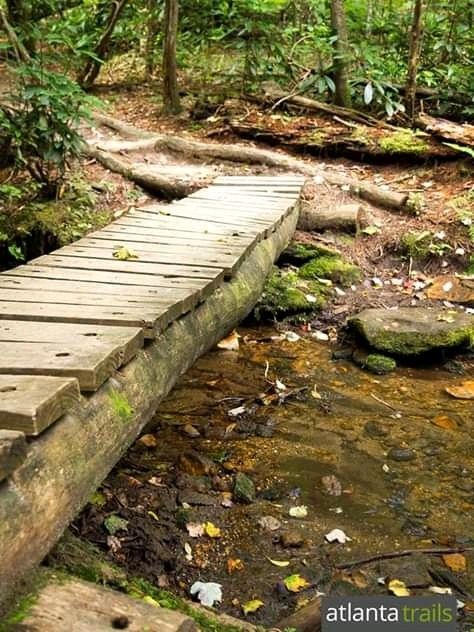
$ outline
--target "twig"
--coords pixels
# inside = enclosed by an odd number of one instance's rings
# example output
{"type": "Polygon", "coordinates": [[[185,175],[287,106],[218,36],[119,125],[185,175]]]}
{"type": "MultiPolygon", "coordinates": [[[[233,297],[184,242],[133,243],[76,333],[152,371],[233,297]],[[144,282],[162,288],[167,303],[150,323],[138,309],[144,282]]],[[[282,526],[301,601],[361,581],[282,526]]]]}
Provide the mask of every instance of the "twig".
{"type": "Polygon", "coordinates": [[[456,547],[452,548],[443,548],[421,549],[408,549],[396,552],[389,552],[371,556],[350,562],[343,563],[335,565],[335,568],[339,570],[343,570],[387,559],[393,559],[417,554],[434,555],[442,555],[474,551],[474,547],[456,547]]]}
{"type": "Polygon", "coordinates": [[[397,412],[397,409],[383,400],[374,394],[372,393],[369,395],[374,399],[380,403],[384,405],[390,409],[396,412],[397,412]]]}

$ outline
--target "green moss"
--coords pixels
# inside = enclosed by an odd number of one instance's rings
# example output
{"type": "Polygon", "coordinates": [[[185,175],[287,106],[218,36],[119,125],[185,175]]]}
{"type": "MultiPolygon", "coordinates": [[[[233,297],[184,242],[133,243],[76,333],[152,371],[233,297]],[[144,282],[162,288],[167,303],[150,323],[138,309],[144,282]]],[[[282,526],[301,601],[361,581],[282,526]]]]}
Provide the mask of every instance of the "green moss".
{"type": "Polygon", "coordinates": [[[376,374],[381,375],[391,372],[395,370],[397,366],[397,364],[395,360],[386,356],[378,354],[369,354],[366,359],[365,364],[365,368],[370,371],[376,374]]]}
{"type": "Polygon", "coordinates": [[[427,151],[428,147],[426,141],[421,138],[419,132],[414,132],[408,129],[401,129],[390,133],[379,139],[379,145],[382,150],[390,154],[411,154],[420,155],[427,151]]]}
{"type": "Polygon", "coordinates": [[[129,422],[133,416],[134,410],[130,405],[126,396],[122,393],[116,390],[111,390],[109,394],[110,401],[113,408],[116,413],[123,422],[129,422]]]}
{"type": "Polygon", "coordinates": [[[374,146],[375,143],[368,133],[367,128],[358,125],[352,132],[349,138],[356,143],[365,147],[369,147],[374,146]]]}
{"type": "Polygon", "coordinates": [[[327,290],[324,286],[316,282],[301,280],[296,272],[285,273],[275,268],[269,278],[262,294],[254,310],[255,318],[260,319],[280,319],[297,315],[309,314],[321,308],[325,303],[325,297],[327,290]]]}
{"type": "Polygon", "coordinates": [[[281,259],[285,261],[290,261],[296,265],[300,265],[312,259],[323,256],[339,256],[338,252],[331,249],[332,248],[316,245],[293,241],[289,245],[281,255],[281,259]]]}
{"type": "Polygon", "coordinates": [[[401,247],[403,253],[415,259],[426,258],[430,253],[430,245],[434,235],[429,231],[420,231],[422,232],[411,231],[404,235],[401,240],[401,247]]]}
{"type": "Polygon", "coordinates": [[[468,267],[466,271],[466,274],[469,275],[474,275],[474,256],[471,256],[470,259],[468,267]]]}
{"type": "Polygon", "coordinates": [[[349,286],[354,283],[359,281],[361,277],[361,273],[358,267],[354,265],[344,261],[339,257],[332,257],[324,256],[312,260],[307,263],[300,269],[299,274],[300,278],[313,279],[329,279],[334,282],[344,286],[349,286]]]}

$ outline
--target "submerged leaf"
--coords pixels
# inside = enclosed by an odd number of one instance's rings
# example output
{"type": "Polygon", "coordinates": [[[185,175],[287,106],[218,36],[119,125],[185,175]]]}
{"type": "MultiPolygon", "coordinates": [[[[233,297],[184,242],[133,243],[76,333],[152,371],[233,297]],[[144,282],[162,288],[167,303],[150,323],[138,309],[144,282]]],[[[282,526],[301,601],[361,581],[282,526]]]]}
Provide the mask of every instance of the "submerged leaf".
{"type": "Polygon", "coordinates": [[[211,522],[208,522],[204,524],[204,530],[207,536],[211,538],[217,538],[221,537],[221,530],[217,527],[211,522]]]}
{"type": "Polygon", "coordinates": [[[442,556],[443,561],[446,566],[451,570],[455,572],[462,572],[466,570],[467,564],[465,556],[459,553],[455,553],[451,554],[446,554],[442,556]]]}
{"type": "Polygon", "coordinates": [[[260,600],[256,599],[249,601],[244,604],[242,604],[242,610],[245,615],[255,612],[263,606],[264,606],[264,602],[260,600]]]}
{"type": "Polygon", "coordinates": [[[290,508],[289,513],[290,516],[296,518],[303,518],[307,516],[308,512],[307,507],[304,505],[300,505],[302,506],[298,506],[290,508]]]}
{"type": "Polygon", "coordinates": [[[396,579],[389,581],[388,588],[395,596],[400,597],[410,596],[410,592],[406,585],[403,581],[396,579]]]}
{"type": "Polygon", "coordinates": [[[286,588],[291,592],[299,592],[305,588],[310,586],[309,582],[303,577],[299,574],[295,574],[287,577],[283,580],[286,588]]]}
{"type": "Polygon", "coordinates": [[[290,565],[290,561],[281,561],[272,559],[268,557],[267,556],[268,561],[273,565],[277,567],[286,567],[290,565]]]}
{"type": "Polygon", "coordinates": [[[239,559],[233,559],[231,558],[227,560],[227,570],[229,574],[231,574],[236,571],[239,571],[244,569],[244,563],[239,559]]]}
{"type": "Polygon", "coordinates": [[[239,351],[239,337],[238,333],[234,330],[230,335],[220,341],[217,345],[218,349],[233,351],[239,351]]]}
{"type": "Polygon", "coordinates": [[[103,525],[112,537],[116,533],[121,530],[128,530],[128,520],[122,518],[114,514],[113,514],[104,519],[103,525]]]}
{"type": "Polygon", "coordinates": [[[344,544],[349,541],[351,540],[345,533],[345,532],[340,529],[333,529],[332,531],[325,535],[326,540],[331,543],[334,542],[338,542],[342,544],[344,544]]]}

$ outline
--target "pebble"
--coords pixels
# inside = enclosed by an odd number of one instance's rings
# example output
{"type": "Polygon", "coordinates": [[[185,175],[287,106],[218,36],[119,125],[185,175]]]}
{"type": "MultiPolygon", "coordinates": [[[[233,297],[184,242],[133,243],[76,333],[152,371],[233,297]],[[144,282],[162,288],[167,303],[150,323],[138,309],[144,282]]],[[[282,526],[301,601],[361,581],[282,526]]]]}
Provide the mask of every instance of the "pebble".
{"type": "Polygon", "coordinates": [[[242,472],[238,472],[235,478],[233,496],[236,501],[249,504],[255,500],[255,486],[251,478],[242,472]]]}
{"type": "Polygon", "coordinates": [[[381,425],[377,422],[373,421],[368,421],[365,425],[364,429],[367,434],[373,437],[383,437],[388,435],[388,430],[381,425]]]}
{"type": "Polygon", "coordinates": [[[408,448],[392,448],[388,453],[388,457],[394,461],[403,462],[411,461],[416,459],[416,455],[414,451],[408,448]]]}
{"type": "Polygon", "coordinates": [[[152,434],[145,434],[138,439],[137,443],[142,446],[148,449],[150,449],[154,448],[158,446],[158,441],[154,435],[152,434]]]}
{"type": "Polygon", "coordinates": [[[178,467],[184,472],[196,476],[214,474],[216,470],[216,467],[213,461],[197,452],[189,451],[178,456],[178,467]]]}
{"type": "Polygon", "coordinates": [[[184,434],[192,438],[197,438],[201,436],[201,435],[198,429],[194,426],[190,424],[186,424],[182,429],[183,434],[184,434]]]}
{"type": "Polygon", "coordinates": [[[294,530],[290,530],[282,534],[280,540],[281,545],[285,548],[298,548],[303,546],[304,542],[304,538],[302,534],[298,531],[294,530]]]}

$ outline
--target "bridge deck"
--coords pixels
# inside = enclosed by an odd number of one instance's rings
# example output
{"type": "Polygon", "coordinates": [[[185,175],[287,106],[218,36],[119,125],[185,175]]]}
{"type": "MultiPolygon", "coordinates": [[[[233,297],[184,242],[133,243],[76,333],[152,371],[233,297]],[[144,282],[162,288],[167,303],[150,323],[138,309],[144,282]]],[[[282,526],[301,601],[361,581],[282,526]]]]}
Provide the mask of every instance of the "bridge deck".
{"type": "MultiPolygon", "coordinates": [[[[136,355],[148,339],[154,339],[172,322],[204,301],[219,286],[234,275],[256,244],[273,233],[296,204],[304,180],[299,176],[260,177],[256,176],[219,177],[214,184],[170,205],[154,203],[136,209],[107,226],[70,245],[11,270],[0,274],[0,430],[16,430],[34,438],[53,424],[81,399],[80,392],[95,391],[120,368],[136,355]],[[113,253],[120,248],[128,250],[128,257],[120,260],[113,253]]],[[[8,468],[1,468],[2,454],[0,449],[0,475],[9,476],[8,468]]]]}

